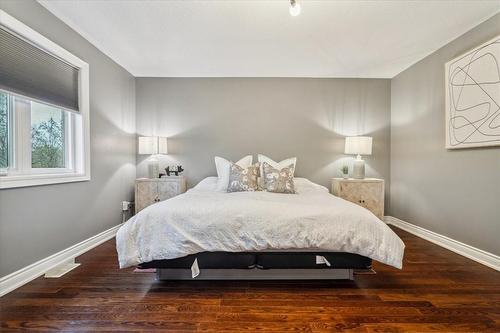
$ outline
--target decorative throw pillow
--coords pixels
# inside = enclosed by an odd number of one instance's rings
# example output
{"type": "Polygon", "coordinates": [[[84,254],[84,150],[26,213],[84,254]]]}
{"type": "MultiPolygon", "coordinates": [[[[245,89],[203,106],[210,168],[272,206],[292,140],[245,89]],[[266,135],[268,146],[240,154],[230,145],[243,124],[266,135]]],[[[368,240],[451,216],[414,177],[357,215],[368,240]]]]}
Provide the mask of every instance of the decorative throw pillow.
{"type": "Polygon", "coordinates": [[[296,157],[288,158],[279,162],[277,162],[266,156],[262,154],[258,154],[258,161],[261,165],[260,168],[260,172],[259,187],[261,190],[264,189],[263,180],[263,163],[265,162],[269,164],[273,168],[281,170],[283,168],[290,166],[290,164],[293,164],[293,170],[295,170],[296,161],[297,159],[296,157]]]}
{"type": "Polygon", "coordinates": [[[257,163],[248,167],[244,168],[238,165],[239,164],[232,163],[230,167],[229,182],[227,192],[257,191],[258,185],[259,163],[257,163]]]}
{"type": "Polygon", "coordinates": [[[269,192],[282,193],[287,193],[291,194],[295,193],[294,178],[294,166],[295,165],[291,164],[286,167],[279,169],[274,168],[269,164],[267,162],[263,162],[262,171],[263,169],[262,179],[263,189],[269,192]]]}
{"type": "Polygon", "coordinates": [[[290,166],[290,164],[292,164],[294,170],[296,164],[297,158],[295,157],[288,158],[279,162],[277,162],[266,156],[262,154],[258,154],[258,160],[261,164],[261,173],[263,172],[262,167],[264,162],[268,163],[271,166],[276,169],[282,169],[282,168],[290,166]]]}
{"type": "MultiPolygon", "coordinates": [[[[218,177],[217,186],[216,190],[222,192],[227,192],[228,185],[229,181],[230,167],[233,162],[227,160],[223,158],[216,156],[215,159],[215,163],[218,177]]],[[[247,155],[235,163],[244,169],[252,165],[252,159],[253,159],[252,155],[247,155]]]]}

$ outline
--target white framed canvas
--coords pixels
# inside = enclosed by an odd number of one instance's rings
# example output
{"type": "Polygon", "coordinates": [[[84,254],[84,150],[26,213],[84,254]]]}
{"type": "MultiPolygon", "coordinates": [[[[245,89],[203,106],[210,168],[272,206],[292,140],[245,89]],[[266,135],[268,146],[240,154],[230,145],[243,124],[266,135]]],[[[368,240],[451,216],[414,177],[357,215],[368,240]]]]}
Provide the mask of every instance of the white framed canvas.
{"type": "Polygon", "coordinates": [[[445,94],[446,120],[446,148],[450,149],[491,146],[500,146],[500,35],[485,43],[459,56],[445,64],[445,80],[446,90],[445,94]]]}

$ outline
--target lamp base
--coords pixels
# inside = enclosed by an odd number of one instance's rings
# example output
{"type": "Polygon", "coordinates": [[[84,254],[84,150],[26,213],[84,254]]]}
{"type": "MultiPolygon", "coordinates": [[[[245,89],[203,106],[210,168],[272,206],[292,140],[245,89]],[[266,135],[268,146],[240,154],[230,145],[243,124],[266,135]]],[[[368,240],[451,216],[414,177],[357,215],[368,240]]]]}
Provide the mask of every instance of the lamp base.
{"type": "Polygon", "coordinates": [[[148,175],[150,179],[160,178],[159,177],[159,162],[157,158],[153,157],[151,157],[148,161],[148,175]]]}
{"type": "Polygon", "coordinates": [[[357,159],[353,161],[353,172],[352,177],[356,179],[364,179],[365,177],[365,161],[360,158],[362,157],[358,155],[357,159]]]}

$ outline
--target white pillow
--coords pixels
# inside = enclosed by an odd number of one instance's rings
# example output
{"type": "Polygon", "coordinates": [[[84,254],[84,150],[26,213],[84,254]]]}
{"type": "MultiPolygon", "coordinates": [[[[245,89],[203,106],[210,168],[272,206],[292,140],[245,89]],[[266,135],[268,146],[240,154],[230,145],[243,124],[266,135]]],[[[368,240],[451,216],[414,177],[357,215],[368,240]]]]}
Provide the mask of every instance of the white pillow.
{"type": "Polygon", "coordinates": [[[294,180],[294,184],[296,192],[296,193],[300,194],[314,192],[324,192],[328,193],[329,191],[327,188],[321,185],[315,183],[305,178],[301,178],[295,177],[294,180]]]}
{"type": "Polygon", "coordinates": [[[274,168],[280,170],[293,164],[293,168],[295,172],[296,160],[298,159],[295,157],[286,159],[280,162],[277,162],[264,155],[260,154],[258,154],[258,161],[260,164],[260,175],[262,176],[263,172],[262,167],[263,162],[265,162],[272,166],[274,168]]]}
{"type": "Polygon", "coordinates": [[[196,190],[205,191],[215,191],[217,184],[218,178],[216,177],[206,177],[193,187],[191,190],[196,191],[196,190]]]}
{"type": "MultiPolygon", "coordinates": [[[[230,168],[231,162],[223,158],[216,156],[215,158],[215,162],[218,178],[216,191],[227,192],[228,185],[229,181],[230,168]]],[[[252,154],[244,157],[234,164],[236,164],[243,168],[247,168],[252,165],[253,158],[252,154]]]]}

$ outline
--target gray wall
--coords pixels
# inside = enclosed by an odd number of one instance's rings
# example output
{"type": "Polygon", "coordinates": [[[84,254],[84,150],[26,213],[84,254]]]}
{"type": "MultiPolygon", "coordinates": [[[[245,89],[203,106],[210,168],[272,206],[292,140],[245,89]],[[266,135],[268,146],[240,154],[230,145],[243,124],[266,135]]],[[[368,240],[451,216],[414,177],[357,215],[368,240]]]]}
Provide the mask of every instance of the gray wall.
{"type": "Polygon", "coordinates": [[[390,214],[414,224],[490,252],[500,255],[500,148],[480,148],[453,150],[445,150],[445,101],[444,64],[464,52],[479,45],[500,33],[500,13],[492,18],[440,49],[392,79],[391,84],[392,101],[391,106],[391,195],[390,214]]]}
{"type": "Polygon", "coordinates": [[[0,276],[6,275],[107,229],[121,222],[121,200],[132,200],[133,184],[136,175],[135,158],[135,78],[104,55],[79,35],[34,1],[7,1],[1,0],[0,8],[79,57],[90,64],[90,102],[92,179],[88,182],[75,183],[0,190],[0,276]]]}
{"type": "MultiPolygon", "coordinates": [[[[345,135],[369,135],[374,137],[374,155],[366,157],[368,176],[379,177],[389,180],[390,100],[390,81],[381,79],[295,79],[270,78],[136,78],[137,106],[137,131],[139,135],[159,135],[168,137],[170,154],[162,160],[163,164],[179,162],[185,167],[190,186],[207,176],[217,175],[213,160],[215,155],[235,160],[247,154],[263,153],[276,160],[292,156],[298,156],[297,174],[329,187],[331,177],[340,175],[339,169],[343,163],[350,163],[353,158],[343,155],[345,135]]],[[[145,157],[138,154],[138,176],[146,175],[145,157]]]]}

